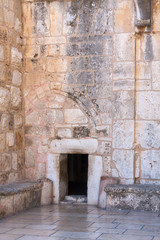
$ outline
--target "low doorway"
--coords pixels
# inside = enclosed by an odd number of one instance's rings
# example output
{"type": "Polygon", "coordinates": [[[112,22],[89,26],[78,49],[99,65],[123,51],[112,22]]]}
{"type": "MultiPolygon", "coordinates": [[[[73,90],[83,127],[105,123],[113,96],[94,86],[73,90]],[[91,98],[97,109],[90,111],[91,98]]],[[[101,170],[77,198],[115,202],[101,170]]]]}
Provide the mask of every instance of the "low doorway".
{"type": "Polygon", "coordinates": [[[68,154],[68,195],[83,195],[87,196],[87,190],[88,172],[88,154],[68,154]]]}
{"type": "Polygon", "coordinates": [[[82,195],[87,197],[88,181],[88,154],[62,154],[60,158],[60,189],[59,187],[60,193],[59,191],[60,197],[60,201],[64,200],[66,196],[74,195],[78,196],[82,195]]]}

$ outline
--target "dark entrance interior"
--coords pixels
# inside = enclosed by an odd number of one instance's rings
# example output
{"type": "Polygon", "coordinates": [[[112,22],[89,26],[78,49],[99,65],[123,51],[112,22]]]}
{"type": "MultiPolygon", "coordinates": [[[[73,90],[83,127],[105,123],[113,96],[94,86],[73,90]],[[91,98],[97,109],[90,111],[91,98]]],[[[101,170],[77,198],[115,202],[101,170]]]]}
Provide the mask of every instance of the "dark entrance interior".
{"type": "Polygon", "coordinates": [[[87,197],[87,188],[88,170],[88,154],[68,154],[68,195],[86,195],[87,197]]]}

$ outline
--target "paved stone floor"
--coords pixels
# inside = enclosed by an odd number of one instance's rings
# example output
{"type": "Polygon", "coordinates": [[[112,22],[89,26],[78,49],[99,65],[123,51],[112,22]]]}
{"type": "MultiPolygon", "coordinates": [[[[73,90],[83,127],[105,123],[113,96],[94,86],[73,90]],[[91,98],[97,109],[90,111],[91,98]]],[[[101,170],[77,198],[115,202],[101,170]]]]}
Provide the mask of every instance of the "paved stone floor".
{"type": "Polygon", "coordinates": [[[0,220],[0,240],[14,240],[18,239],[23,240],[65,240],[78,239],[119,240],[160,240],[160,213],[125,211],[109,211],[98,209],[94,206],[80,205],[54,205],[46,207],[35,208],[19,214],[0,220]]]}

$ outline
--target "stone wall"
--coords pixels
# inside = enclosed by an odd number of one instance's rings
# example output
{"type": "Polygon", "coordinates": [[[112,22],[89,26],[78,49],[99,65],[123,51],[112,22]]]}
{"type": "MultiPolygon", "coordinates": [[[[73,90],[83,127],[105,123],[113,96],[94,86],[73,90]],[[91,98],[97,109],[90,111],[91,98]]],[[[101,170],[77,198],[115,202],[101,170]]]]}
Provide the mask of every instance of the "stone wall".
{"type": "Polygon", "coordinates": [[[48,169],[47,160],[54,152],[51,148],[50,144],[55,138],[58,142],[62,139],[73,139],[72,143],[74,146],[74,139],[94,138],[98,143],[98,149],[92,156],[104,163],[104,174],[111,174],[110,166],[110,160],[112,141],[112,67],[113,14],[112,4],[105,1],[70,1],[32,2],[24,1],[23,5],[24,19],[25,63],[25,117],[26,149],[26,176],[32,179],[44,177],[48,169]],[[103,19],[98,23],[102,15],[103,19]]]}
{"type": "Polygon", "coordinates": [[[95,139],[99,145],[92,157],[98,161],[101,160],[103,166],[102,175],[121,178],[121,183],[146,183],[150,182],[159,183],[160,177],[158,173],[160,152],[159,147],[159,116],[160,101],[159,92],[160,52],[159,44],[160,0],[153,0],[153,10],[152,29],[135,27],[135,9],[133,0],[99,0],[45,1],[23,0],[24,43],[25,51],[24,95],[25,99],[25,129],[26,139],[25,143],[26,171],[26,176],[31,179],[38,179],[46,176],[48,170],[47,159],[56,157],[56,153],[52,150],[51,143],[55,140],[59,144],[60,139],[73,139],[95,139]]]}
{"type": "Polygon", "coordinates": [[[135,177],[138,183],[154,183],[159,184],[160,178],[159,170],[160,162],[160,110],[160,47],[159,43],[160,31],[160,0],[154,0],[153,3],[152,31],[141,34],[142,33],[137,34],[136,39],[136,103],[135,136],[135,177]]]}
{"type": "Polygon", "coordinates": [[[9,183],[21,179],[24,175],[24,160],[23,127],[23,119],[22,86],[22,81],[23,69],[22,62],[23,58],[22,49],[22,21],[21,0],[15,0],[5,1],[1,0],[0,3],[0,184],[9,183]]]}

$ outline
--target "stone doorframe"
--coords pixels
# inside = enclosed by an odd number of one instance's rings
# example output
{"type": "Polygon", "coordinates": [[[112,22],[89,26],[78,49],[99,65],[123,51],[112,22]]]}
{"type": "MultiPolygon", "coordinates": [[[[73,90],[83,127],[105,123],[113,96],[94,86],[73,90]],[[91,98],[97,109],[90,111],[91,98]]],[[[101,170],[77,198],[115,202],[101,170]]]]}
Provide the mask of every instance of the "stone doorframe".
{"type": "Polygon", "coordinates": [[[46,177],[52,181],[53,181],[54,204],[55,203],[59,203],[60,199],[60,160],[62,156],[62,155],[69,154],[88,154],[88,189],[87,194],[88,204],[97,205],[98,201],[99,189],[100,183],[100,179],[102,175],[102,169],[103,171],[102,164],[102,157],[100,156],[95,155],[97,150],[98,145],[98,141],[95,139],[64,139],[60,140],[53,140],[50,145],[50,153],[48,153],[47,162],[47,166],[46,177]]]}

